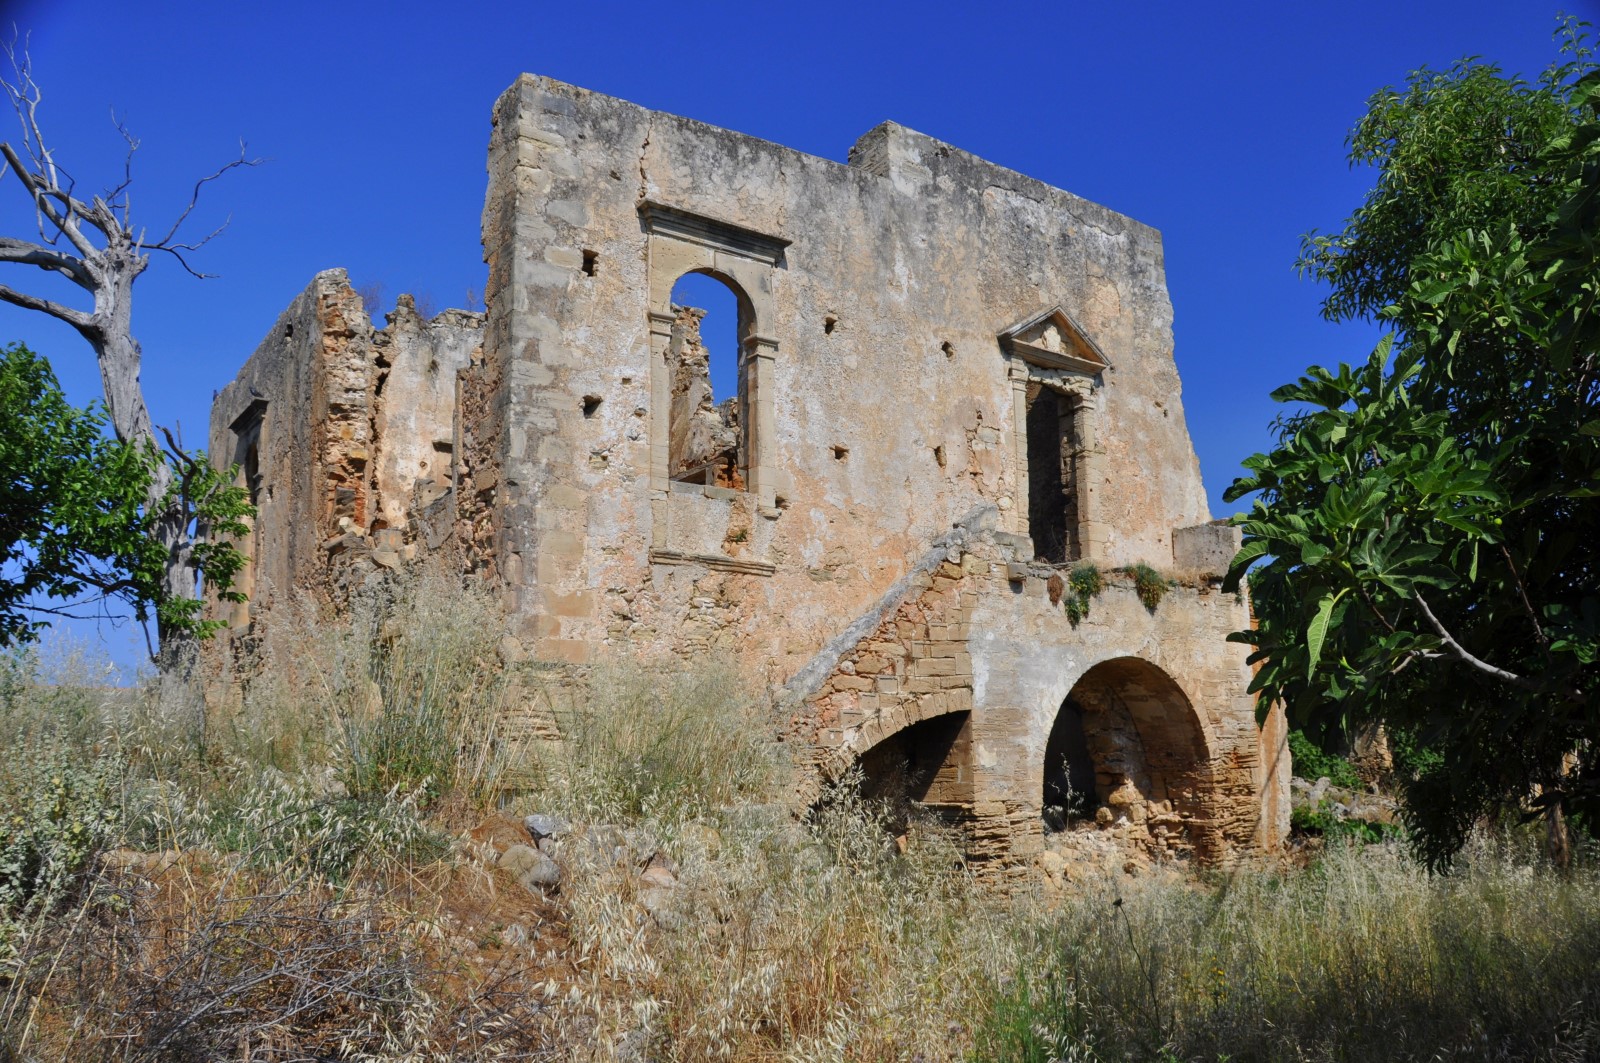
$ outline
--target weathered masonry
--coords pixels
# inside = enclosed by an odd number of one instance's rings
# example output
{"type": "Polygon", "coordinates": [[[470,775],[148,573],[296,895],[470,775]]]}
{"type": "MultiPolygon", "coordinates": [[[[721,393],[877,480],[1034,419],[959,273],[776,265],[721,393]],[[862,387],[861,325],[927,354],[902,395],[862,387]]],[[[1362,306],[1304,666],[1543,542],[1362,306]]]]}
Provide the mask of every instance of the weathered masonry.
{"type": "Polygon", "coordinates": [[[1223,859],[1276,846],[1288,825],[1281,724],[1257,727],[1242,648],[1223,637],[1249,624],[1246,604],[1218,589],[1235,533],[1211,522],[1180,399],[1159,233],[1132,220],[889,122],[867,132],[840,164],[535,76],[522,76],[495,105],[482,238],[489,274],[485,315],[451,311],[424,321],[406,299],[378,330],[339,270],[317,275],[214,405],[211,452],[240,466],[259,507],[240,629],[266,631],[273,608],[299,592],[337,600],[353,582],[429,553],[506,589],[509,656],[580,665],[614,654],[727,656],[773,687],[785,736],[809,750],[816,781],[859,761],[875,786],[893,785],[969,826],[974,858],[1013,868],[1037,859],[1058,833],[1092,832],[1135,848],[1223,859]],[[710,276],[730,291],[738,322],[725,398],[713,388],[700,311],[673,299],[687,274],[710,276]],[[1095,562],[1108,580],[1078,625],[1063,613],[1063,579],[1081,562],[1095,562]],[[1117,569],[1143,561],[1177,580],[1152,610],[1117,569]]]}

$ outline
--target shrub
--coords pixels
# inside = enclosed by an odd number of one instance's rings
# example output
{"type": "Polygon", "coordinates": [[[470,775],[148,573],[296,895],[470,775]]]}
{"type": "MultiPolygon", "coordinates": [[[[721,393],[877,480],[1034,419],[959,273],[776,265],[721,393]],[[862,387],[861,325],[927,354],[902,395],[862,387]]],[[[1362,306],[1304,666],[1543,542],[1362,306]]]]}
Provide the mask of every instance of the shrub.
{"type": "Polygon", "coordinates": [[[1304,805],[1291,809],[1290,826],[1300,833],[1322,836],[1330,840],[1348,840],[1364,844],[1371,844],[1402,836],[1403,830],[1397,825],[1372,821],[1351,817],[1341,817],[1321,803],[1316,806],[1304,805]]]}
{"type": "Polygon", "coordinates": [[[1363,784],[1353,765],[1346,758],[1326,752],[1309,738],[1302,730],[1294,729],[1289,732],[1288,743],[1295,772],[1299,777],[1313,781],[1324,777],[1328,778],[1331,784],[1345,789],[1358,790],[1363,789],[1363,784]]]}
{"type": "Polygon", "coordinates": [[[35,902],[51,903],[92,861],[96,854],[118,836],[123,821],[125,763],[112,753],[85,762],[75,750],[25,745],[8,749],[4,771],[0,775],[0,921],[35,902]]]}

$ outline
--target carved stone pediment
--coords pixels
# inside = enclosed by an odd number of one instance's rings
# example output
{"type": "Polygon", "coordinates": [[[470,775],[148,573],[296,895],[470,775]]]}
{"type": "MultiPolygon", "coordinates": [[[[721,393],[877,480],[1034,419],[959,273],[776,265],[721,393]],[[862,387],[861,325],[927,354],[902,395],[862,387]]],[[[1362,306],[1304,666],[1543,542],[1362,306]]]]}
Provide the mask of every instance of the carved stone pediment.
{"type": "Polygon", "coordinates": [[[1001,333],[998,339],[1006,353],[1038,366],[1097,376],[1112,366],[1098,346],[1071,317],[1067,312],[1058,305],[1033,316],[1001,333]]]}

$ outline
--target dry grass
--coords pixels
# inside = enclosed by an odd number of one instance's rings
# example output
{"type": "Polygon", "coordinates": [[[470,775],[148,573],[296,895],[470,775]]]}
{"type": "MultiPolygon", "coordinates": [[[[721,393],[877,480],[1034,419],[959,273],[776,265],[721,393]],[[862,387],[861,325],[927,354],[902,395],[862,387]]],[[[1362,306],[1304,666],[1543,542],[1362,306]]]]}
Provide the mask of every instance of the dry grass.
{"type": "Polygon", "coordinates": [[[241,701],[213,722],[206,746],[91,681],[39,685],[29,660],[0,669],[0,722],[14,738],[0,767],[0,1061],[208,1059],[890,1060],[1155,1060],[1580,1059],[1600,1056],[1600,884],[1591,859],[1564,876],[1542,870],[1533,851],[1481,840],[1455,876],[1429,878],[1397,846],[1333,847],[1310,870],[1112,879],[1064,897],[1000,896],[971,880],[948,829],[914,821],[902,852],[886,828],[886,813],[846,782],[802,822],[787,811],[794,778],[762,697],[724,669],[603,668],[579,696],[556,699],[563,741],[525,749],[502,733],[501,712],[528,689],[493,653],[500,624],[492,600],[425,580],[362,608],[344,625],[308,624],[263,667],[241,701]],[[483,861],[484,853],[527,839],[516,818],[535,809],[574,821],[554,854],[565,876],[558,893],[534,894],[483,861]],[[517,768],[536,781],[508,815],[494,815],[517,768]]]}
{"type": "Polygon", "coordinates": [[[580,697],[559,699],[555,713],[562,740],[529,750],[537,780],[534,798],[545,811],[559,811],[590,822],[683,822],[738,803],[767,801],[791,788],[793,775],[785,752],[774,739],[775,724],[767,707],[730,665],[715,662],[692,669],[631,661],[595,668],[580,697]]]}
{"type": "Polygon", "coordinates": [[[1079,1058],[1307,1060],[1583,1060],[1600,1055],[1600,879],[1593,866],[1564,875],[1540,867],[1532,847],[1478,838],[1457,874],[1430,877],[1397,844],[1333,846],[1313,867],[1293,873],[1247,871],[1201,883],[1113,884],[1075,896],[1033,930],[1026,958],[997,989],[990,1015],[977,1033],[982,1058],[1045,1060],[1063,1057],[1059,1044],[1072,1043],[1079,1058]]]}

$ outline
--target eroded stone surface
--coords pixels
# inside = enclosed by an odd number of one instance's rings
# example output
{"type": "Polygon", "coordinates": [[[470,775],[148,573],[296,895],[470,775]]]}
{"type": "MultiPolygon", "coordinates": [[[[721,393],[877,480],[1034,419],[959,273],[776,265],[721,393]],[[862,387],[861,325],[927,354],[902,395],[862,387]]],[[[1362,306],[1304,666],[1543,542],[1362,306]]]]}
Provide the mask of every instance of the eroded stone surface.
{"type": "Polygon", "coordinates": [[[253,604],[234,619],[259,631],[291,587],[338,601],[353,583],[430,555],[506,589],[505,657],[579,668],[614,653],[728,658],[776,692],[784,737],[804,749],[810,773],[801,802],[857,759],[887,788],[963,824],[979,866],[1016,871],[1074,850],[1049,843],[1071,749],[1083,808],[1081,827],[1143,854],[1225,860],[1277,846],[1286,828],[1288,763],[1280,719],[1256,726],[1243,648],[1223,637],[1249,624],[1246,603],[1217,589],[1234,533],[1211,523],[1180,400],[1159,233],[1137,222],[889,122],[865,134],[841,164],[538,77],[524,75],[495,104],[483,225],[487,313],[420,320],[407,302],[375,330],[339,271],[318,275],[213,408],[212,453],[247,466],[262,509],[251,543],[253,604]],[[738,396],[712,405],[697,311],[671,302],[674,283],[692,271],[727,283],[739,304],[738,396]],[[1076,626],[1064,612],[1074,565],[1096,563],[1108,582],[1076,626]],[[1181,578],[1151,610],[1116,569],[1141,561],[1181,578]]]}

